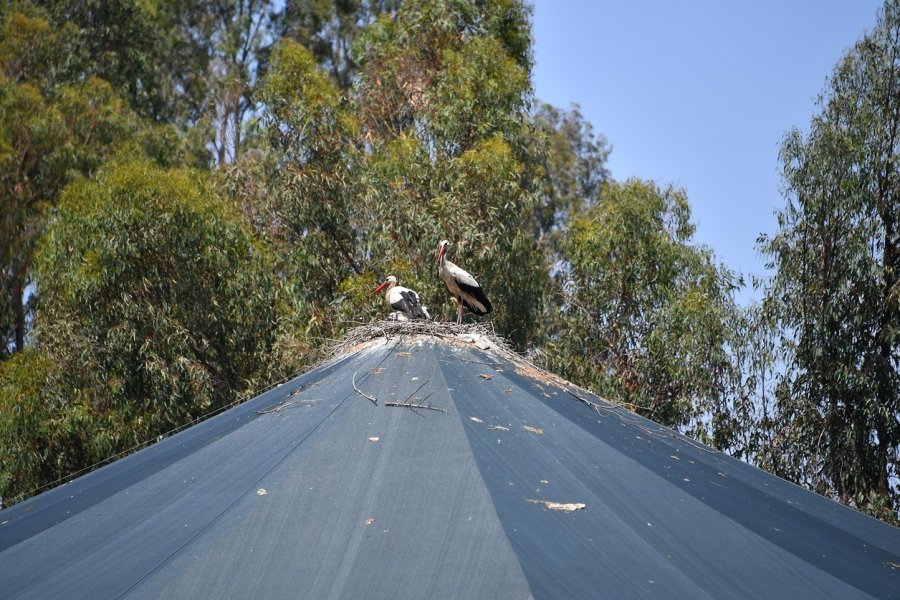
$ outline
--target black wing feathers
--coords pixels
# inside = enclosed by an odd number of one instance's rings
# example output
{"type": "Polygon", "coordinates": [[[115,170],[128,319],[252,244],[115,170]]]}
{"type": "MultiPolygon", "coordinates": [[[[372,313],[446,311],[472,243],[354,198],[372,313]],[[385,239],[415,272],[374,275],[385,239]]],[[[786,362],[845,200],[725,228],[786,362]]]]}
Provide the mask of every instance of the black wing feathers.
{"type": "Polygon", "coordinates": [[[457,284],[462,291],[471,296],[484,306],[484,310],[472,305],[463,298],[463,305],[471,312],[478,315],[484,315],[492,312],[492,307],[490,302],[480,286],[470,286],[457,280],[457,284]]]}
{"type": "Polygon", "coordinates": [[[390,308],[404,313],[409,317],[413,319],[426,319],[427,317],[419,301],[417,294],[411,291],[400,291],[401,300],[392,304],[390,308]]]}

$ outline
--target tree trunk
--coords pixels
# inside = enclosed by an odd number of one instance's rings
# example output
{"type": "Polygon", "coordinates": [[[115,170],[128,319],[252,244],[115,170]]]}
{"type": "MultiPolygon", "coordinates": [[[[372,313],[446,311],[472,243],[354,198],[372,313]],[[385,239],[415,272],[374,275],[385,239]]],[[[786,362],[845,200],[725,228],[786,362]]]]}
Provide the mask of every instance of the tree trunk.
{"type": "Polygon", "coordinates": [[[17,352],[24,349],[25,328],[25,315],[23,295],[24,290],[22,285],[24,276],[16,277],[13,292],[13,296],[11,299],[15,312],[15,351],[17,352]]]}

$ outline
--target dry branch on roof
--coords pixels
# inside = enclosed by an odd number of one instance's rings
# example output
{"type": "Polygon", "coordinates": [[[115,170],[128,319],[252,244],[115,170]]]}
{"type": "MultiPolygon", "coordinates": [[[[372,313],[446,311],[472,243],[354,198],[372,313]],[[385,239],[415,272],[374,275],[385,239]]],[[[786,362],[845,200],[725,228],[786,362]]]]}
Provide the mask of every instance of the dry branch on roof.
{"type": "MultiPolygon", "coordinates": [[[[390,343],[411,342],[427,338],[440,339],[443,344],[450,346],[475,347],[489,354],[510,362],[519,374],[566,391],[576,398],[592,407],[600,414],[613,414],[626,421],[633,413],[626,407],[613,403],[602,405],[587,399],[588,391],[536,365],[514,351],[504,339],[496,335],[491,324],[457,324],[448,322],[428,321],[372,321],[374,322],[353,328],[346,333],[343,339],[332,347],[329,354],[332,359],[359,351],[381,340],[390,343]]],[[[465,362],[477,362],[457,356],[452,353],[441,353],[442,360],[459,360],[465,362]]],[[[408,355],[408,352],[395,351],[393,356],[408,355]]],[[[374,402],[373,398],[357,389],[359,393],[374,402]]],[[[484,379],[493,378],[488,374],[478,374],[484,379]]],[[[654,434],[646,426],[638,425],[649,433],[654,434]]],[[[496,367],[502,363],[483,362],[496,367]]],[[[543,397],[551,397],[541,388],[543,397]]]]}

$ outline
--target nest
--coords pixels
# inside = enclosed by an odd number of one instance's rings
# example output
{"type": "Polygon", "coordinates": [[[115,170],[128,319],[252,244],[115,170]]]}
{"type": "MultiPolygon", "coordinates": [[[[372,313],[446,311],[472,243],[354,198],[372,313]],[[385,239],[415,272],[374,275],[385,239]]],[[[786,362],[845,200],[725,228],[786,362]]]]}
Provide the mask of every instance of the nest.
{"type": "Polygon", "coordinates": [[[482,350],[489,351],[509,360],[518,362],[524,360],[514,352],[507,341],[495,334],[492,324],[458,324],[447,322],[416,320],[409,321],[379,320],[349,330],[338,343],[332,346],[328,354],[332,358],[355,352],[380,339],[386,340],[400,336],[411,340],[415,338],[429,338],[438,339],[451,343],[471,344],[482,350]]]}
{"type": "MultiPolygon", "coordinates": [[[[514,351],[507,341],[495,334],[491,323],[462,325],[447,322],[380,320],[350,329],[342,339],[331,347],[328,360],[332,360],[361,351],[380,341],[393,341],[415,343],[420,341],[437,340],[446,345],[464,347],[475,347],[511,364],[517,373],[533,380],[536,385],[544,384],[557,387],[590,406],[600,414],[605,414],[619,407],[616,403],[600,398],[607,404],[600,404],[590,399],[591,392],[540,367],[514,351]]],[[[622,414],[632,414],[626,409],[622,414]]]]}

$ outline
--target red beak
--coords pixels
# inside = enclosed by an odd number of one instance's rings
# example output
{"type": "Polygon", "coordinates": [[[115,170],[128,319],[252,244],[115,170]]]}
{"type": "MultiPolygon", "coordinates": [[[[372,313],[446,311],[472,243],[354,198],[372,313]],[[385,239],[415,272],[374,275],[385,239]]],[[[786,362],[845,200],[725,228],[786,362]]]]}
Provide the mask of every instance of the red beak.
{"type": "Polygon", "coordinates": [[[388,284],[387,280],[381,284],[372,290],[371,294],[375,294],[379,292],[385,288],[388,284]]]}
{"type": "Polygon", "coordinates": [[[440,262],[441,258],[442,258],[446,251],[446,247],[441,247],[437,256],[436,261],[436,262],[440,262]]]}

